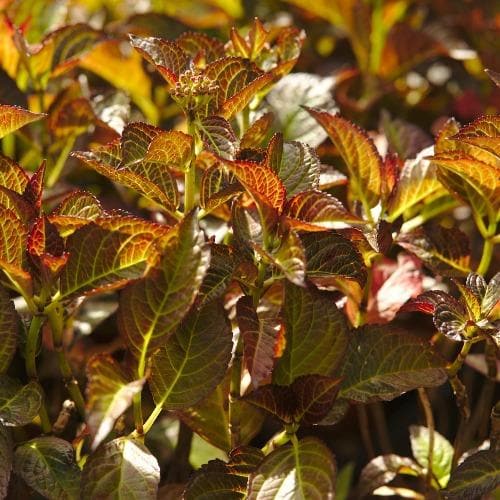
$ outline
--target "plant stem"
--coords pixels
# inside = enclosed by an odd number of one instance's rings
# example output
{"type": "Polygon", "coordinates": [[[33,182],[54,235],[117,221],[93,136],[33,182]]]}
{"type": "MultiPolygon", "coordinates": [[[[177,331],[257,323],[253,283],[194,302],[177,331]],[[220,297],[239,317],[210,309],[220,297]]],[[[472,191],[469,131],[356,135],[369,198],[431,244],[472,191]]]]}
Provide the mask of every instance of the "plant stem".
{"type": "Polygon", "coordinates": [[[276,448],[285,444],[289,442],[291,438],[291,434],[285,429],[271,438],[264,446],[262,450],[265,456],[272,452],[276,448]]]}
{"type": "Polygon", "coordinates": [[[367,415],[366,406],[361,404],[356,406],[356,408],[358,419],[360,431],[363,443],[367,455],[368,461],[375,457],[375,450],[370,431],[369,426],[368,413],[367,415]]]}
{"type": "Polygon", "coordinates": [[[369,406],[370,412],[373,418],[380,448],[383,454],[389,454],[392,452],[392,448],[385,415],[384,407],[381,402],[375,402],[369,406]]]}
{"type": "Polygon", "coordinates": [[[484,276],[487,272],[489,268],[493,255],[494,246],[495,244],[492,236],[485,238],[483,248],[481,259],[476,272],[484,276]]]}
{"type": "MultiPolygon", "coordinates": [[[[456,201],[452,199],[447,201],[449,202],[437,205],[434,209],[430,210],[423,214],[418,215],[414,217],[403,223],[401,227],[401,233],[408,232],[420,226],[439,215],[444,213],[453,208],[457,205],[456,201]]],[[[393,223],[394,216],[389,219],[393,223]]]]}
{"type": "Polygon", "coordinates": [[[428,468],[426,478],[427,486],[431,487],[433,476],[433,459],[434,439],[435,425],[432,411],[432,407],[427,394],[426,390],[423,388],[418,388],[418,394],[421,405],[424,412],[426,424],[429,434],[428,461],[428,468]]]}
{"type": "Polygon", "coordinates": [[[191,445],[193,436],[193,432],[187,425],[180,421],[177,442],[167,475],[166,483],[184,483],[188,480],[191,467],[189,461],[189,457],[191,449],[191,445]]]}
{"type": "Polygon", "coordinates": [[[231,369],[231,377],[230,386],[228,415],[229,423],[229,428],[231,439],[231,450],[239,446],[241,437],[241,425],[240,421],[241,417],[240,410],[241,382],[242,361],[243,353],[243,345],[241,332],[238,339],[231,369]]]}
{"type": "MultiPolygon", "coordinates": [[[[142,403],[142,392],[133,395],[133,402],[134,422],[137,434],[142,436],[146,431],[143,424],[142,403]]],[[[151,426],[154,421],[151,422],[151,426]]],[[[161,412],[161,407],[160,410],[161,412]]]]}
{"type": "Polygon", "coordinates": [[[64,311],[60,303],[56,301],[47,306],[45,310],[52,332],[52,338],[57,357],[60,370],[67,389],[82,419],[85,419],[85,403],[77,381],[73,375],[71,367],[66,357],[63,344],[64,318],[64,311]]]}
{"type": "Polygon", "coordinates": [[[188,117],[188,133],[193,139],[193,145],[190,162],[184,174],[184,215],[194,208],[196,195],[196,158],[200,151],[201,147],[200,141],[198,137],[195,120],[188,117]]]}
{"type": "Polygon", "coordinates": [[[68,138],[56,161],[48,176],[46,184],[48,188],[53,187],[58,180],[60,176],[66,161],[73,147],[76,140],[77,136],[76,134],[71,134],[68,138]]]}
{"type": "Polygon", "coordinates": [[[447,369],[448,375],[450,379],[456,376],[458,372],[461,368],[472,346],[473,342],[466,340],[463,344],[461,349],[458,355],[451,365],[447,369]]]}
{"type": "MultiPolygon", "coordinates": [[[[27,374],[30,379],[38,383],[38,377],[36,363],[36,356],[39,339],[42,327],[45,321],[45,316],[37,314],[32,317],[29,329],[27,339],[25,355],[25,365],[27,374]]],[[[39,415],[43,432],[48,434],[51,430],[51,424],[46,405],[46,395],[40,385],[40,388],[43,394],[43,401],[39,411],[39,415]]]]}

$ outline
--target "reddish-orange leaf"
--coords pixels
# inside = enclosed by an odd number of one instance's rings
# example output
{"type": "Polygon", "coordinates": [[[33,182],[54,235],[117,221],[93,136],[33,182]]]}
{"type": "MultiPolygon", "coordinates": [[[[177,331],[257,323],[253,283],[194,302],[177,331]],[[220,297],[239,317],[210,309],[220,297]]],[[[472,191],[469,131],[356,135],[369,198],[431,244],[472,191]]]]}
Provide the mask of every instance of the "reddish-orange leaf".
{"type": "Polygon", "coordinates": [[[41,208],[43,189],[44,178],[46,167],[46,163],[47,162],[43,161],[35,172],[31,177],[24,191],[23,196],[26,200],[28,202],[34,205],[37,210],[41,208]]]}
{"type": "Polygon", "coordinates": [[[29,123],[39,120],[45,116],[45,114],[39,113],[33,113],[20,107],[6,104],[0,104],[0,139],[29,123]]]}

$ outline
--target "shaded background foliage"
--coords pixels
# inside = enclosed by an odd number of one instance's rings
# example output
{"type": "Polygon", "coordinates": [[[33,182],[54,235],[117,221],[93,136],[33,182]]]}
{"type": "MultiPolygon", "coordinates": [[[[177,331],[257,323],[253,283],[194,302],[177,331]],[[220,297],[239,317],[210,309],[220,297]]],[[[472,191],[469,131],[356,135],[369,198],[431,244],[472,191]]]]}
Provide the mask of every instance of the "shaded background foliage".
{"type": "Polygon", "coordinates": [[[300,475],[297,498],[348,498],[386,491],[396,495],[415,489],[415,498],[472,498],[492,491],[498,483],[498,410],[489,417],[498,395],[498,198],[500,29],[496,2],[413,1],[407,0],[285,1],[187,0],[175,1],[0,1],[0,101],[2,242],[0,246],[1,294],[0,460],[8,465],[0,473],[0,495],[15,498],[107,498],[127,487],[147,498],[158,498],[217,498],[219,486],[233,499],[273,494],[272,476],[300,475]],[[456,468],[460,455],[476,447],[480,450],[456,468]],[[240,331],[241,340],[233,346],[232,333],[240,331]],[[105,481],[100,468],[104,465],[111,474],[105,481]],[[75,389],[73,373],[85,397],[75,389]]]}

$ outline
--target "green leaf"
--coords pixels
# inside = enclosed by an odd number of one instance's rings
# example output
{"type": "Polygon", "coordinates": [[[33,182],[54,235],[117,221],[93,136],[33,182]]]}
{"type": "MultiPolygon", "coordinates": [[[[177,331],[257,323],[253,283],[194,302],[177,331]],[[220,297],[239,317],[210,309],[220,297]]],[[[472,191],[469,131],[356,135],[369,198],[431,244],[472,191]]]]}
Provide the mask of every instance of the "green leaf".
{"type": "Polygon", "coordinates": [[[364,286],[366,279],[366,269],[361,255],[351,241],[339,234],[329,231],[325,231],[306,234],[302,235],[301,239],[304,246],[307,265],[307,276],[312,282],[318,286],[326,287],[338,284],[338,281],[343,279],[352,280],[364,286]]]}
{"type": "Polygon", "coordinates": [[[373,142],[364,131],[352,123],[338,115],[332,115],[323,111],[307,108],[310,114],[324,127],[347,166],[349,173],[349,188],[352,200],[361,200],[367,209],[376,206],[380,199],[382,183],[381,177],[382,167],[382,160],[373,142]]]}
{"type": "Polygon", "coordinates": [[[321,500],[327,498],[333,498],[334,494],[336,471],[334,459],[329,449],[318,439],[309,437],[290,445],[281,446],[266,457],[259,467],[249,478],[248,495],[248,500],[256,500],[262,498],[271,499],[289,498],[315,500],[321,500]]]}
{"type": "Polygon", "coordinates": [[[19,218],[13,211],[0,206],[0,218],[2,222],[0,226],[0,267],[4,267],[4,264],[19,268],[22,268],[25,245],[26,245],[27,229],[19,218]]]}
{"type": "Polygon", "coordinates": [[[115,216],[101,217],[75,231],[68,239],[66,249],[70,256],[60,278],[61,296],[65,298],[121,287],[130,280],[138,278],[144,274],[148,264],[148,259],[153,260],[159,251],[155,245],[156,240],[167,232],[167,227],[151,223],[135,217],[119,215],[115,216]]]}
{"type": "Polygon", "coordinates": [[[39,120],[46,115],[38,113],[33,113],[20,107],[4,104],[0,104],[0,139],[29,123],[39,120]]]}
{"type": "Polygon", "coordinates": [[[141,392],[145,379],[130,381],[118,363],[109,354],[99,354],[92,357],[87,363],[86,374],[88,382],[86,390],[87,400],[87,425],[93,440],[91,449],[95,450],[111,431],[116,421],[132,403],[133,396],[141,392]]]}
{"type": "Polygon", "coordinates": [[[241,446],[231,451],[228,463],[224,462],[220,459],[212,460],[193,475],[187,485],[183,497],[186,500],[217,500],[221,499],[234,500],[244,498],[249,474],[256,469],[264,457],[262,451],[257,448],[246,446],[241,446]]]}
{"type": "Polygon", "coordinates": [[[372,401],[391,400],[407,391],[420,387],[432,387],[441,385],[446,379],[445,361],[436,354],[428,344],[404,331],[393,327],[373,325],[363,327],[352,332],[347,353],[344,359],[340,375],[344,377],[340,391],[340,397],[364,403],[372,401]]]}
{"type": "Polygon", "coordinates": [[[263,109],[274,114],[276,129],[282,132],[285,140],[292,141],[300,141],[312,147],[317,147],[323,142],[327,135],[323,129],[302,106],[308,106],[321,108],[331,112],[335,111],[336,107],[331,91],[336,79],[330,77],[322,77],[318,75],[305,73],[292,73],[282,78],[266,96],[266,105],[263,109]]]}
{"type": "Polygon", "coordinates": [[[8,369],[16,350],[17,345],[18,329],[20,319],[8,294],[7,290],[0,285],[0,338],[2,339],[0,347],[0,375],[4,374],[8,369]]]}
{"type": "MultiPolygon", "coordinates": [[[[445,487],[449,481],[451,470],[454,451],[453,447],[446,438],[436,431],[434,431],[434,437],[431,468],[433,475],[437,480],[441,488],[445,487]]],[[[413,455],[418,463],[423,469],[424,475],[429,469],[429,442],[430,436],[428,427],[412,425],[410,428],[410,440],[413,455]]]]}
{"type": "Polygon", "coordinates": [[[277,311],[270,307],[258,312],[254,306],[252,297],[244,296],[238,300],[236,307],[236,317],[243,341],[243,359],[251,377],[253,387],[259,386],[261,382],[269,376],[273,369],[275,361],[275,346],[277,339],[280,322],[278,316],[277,311]]]}
{"type": "Polygon", "coordinates": [[[278,361],[273,373],[273,382],[282,385],[290,385],[297,376],[314,374],[331,376],[343,359],[349,339],[348,327],[344,316],[337,308],[331,295],[311,288],[301,288],[287,282],[285,286],[284,316],[286,345],[282,356],[278,361]]]}
{"type": "Polygon", "coordinates": [[[52,500],[75,500],[79,498],[80,476],[80,470],[75,462],[74,451],[70,443],[60,438],[47,436],[36,438],[23,444],[16,449],[14,457],[14,470],[33,489],[45,497],[52,500]]]}
{"type": "Polygon", "coordinates": [[[13,160],[0,154],[0,185],[19,194],[23,193],[29,181],[29,178],[25,171],[13,160]]]}
{"type": "Polygon", "coordinates": [[[118,315],[119,328],[134,356],[139,359],[139,375],[143,377],[147,359],[154,349],[164,344],[183,318],[194,301],[209,265],[210,257],[210,250],[198,225],[196,213],[191,212],[172,231],[173,236],[168,242],[163,252],[160,263],[144,278],[127,287],[121,294],[118,315]]]}
{"type": "Polygon", "coordinates": [[[356,224],[363,223],[362,219],[352,214],[344,207],[340,201],[328,193],[315,190],[311,190],[297,194],[288,201],[284,209],[284,213],[292,226],[299,230],[314,231],[321,231],[325,229],[338,227],[339,222],[356,224]]]}
{"type": "Polygon", "coordinates": [[[10,430],[0,424],[0,463],[3,465],[0,468],[0,498],[5,499],[7,496],[13,460],[13,442],[10,430]]]}
{"type": "Polygon", "coordinates": [[[270,384],[261,386],[245,396],[244,400],[273,414],[287,424],[293,423],[311,425],[319,422],[327,415],[331,408],[338,392],[340,379],[316,375],[305,375],[295,379],[292,384],[287,386],[270,384]]]}
{"type": "Polygon", "coordinates": [[[187,408],[196,404],[214,390],[224,377],[229,364],[233,344],[232,339],[231,329],[223,308],[218,302],[214,301],[198,311],[193,310],[173,335],[169,337],[165,345],[153,356],[151,366],[151,374],[149,382],[154,401],[168,410],[187,408]]]}
{"type": "Polygon", "coordinates": [[[410,232],[400,234],[397,240],[398,244],[418,257],[436,273],[446,276],[459,276],[465,274],[469,271],[470,259],[470,244],[468,236],[457,228],[449,228],[436,224],[429,224],[410,232]]]}
{"type": "Polygon", "coordinates": [[[201,121],[198,125],[201,137],[204,143],[206,148],[222,158],[231,160],[234,159],[239,148],[239,142],[229,122],[220,116],[209,116],[201,121]]]}
{"type": "Polygon", "coordinates": [[[138,498],[146,500],[156,500],[160,474],[160,470],[157,460],[139,440],[121,437],[103,445],[87,459],[82,472],[81,491],[80,496],[81,500],[93,500],[97,498],[138,498]]]}
{"type": "Polygon", "coordinates": [[[200,184],[200,204],[204,209],[212,210],[225,203],[240,193],[242,189],[232,173],[227,172],[225,168],[217,163],[208,168],[203,172],[200,184]]]}
{"type": "Polygon", "coordinates": [[[388,210],[389,219],[392,221],[396,220],[405,211],[421,201],[430,195],[443,188],[437,177],[436,166],[422,157],[428,155],[430,151],[427,149],[421,152],[415,159],[407,160],[404,165],[400,173],[394,190],[389,199],[388,210]]]}
{"type": "MultiPolygon", "coordinates": [[[[184,170],[191,159],[193,144],[193,138],[185,133],[174,130],[162,131],[155,135],[152,139],[143,158],[145,162],[150,162],[158,165],[150,167],[152,170],[160,168],[162,165],[166,165],[170,168],[184,170]]],[[[159,186],[166,183],[160,178],[155,176],[154,174],[146,173],[144,176],[159,186]]],[[[130,146],[123,142],[122,147],[124,151],[124,157],[130,146]]],[[[140,160],[142,155],[142,150],[140,155],[136,153],[137,159],[132,161],[140,160]]],[[[141,167],[146,169],[145,164],[141,167]]],[[[127,167],[132,170],[130,165],[127,167]]]]}
{"type": "Polygon", "coordinates": [[[276,163],[269,166],[277,173],[285,187],[288,196],[293,196],[304,191],[319,188],[320,172],[320,161],[314,150],[311,146],[298,142],[294,141],[282,143],[282,151],[276,163]]]}
{"type": "Polygon", "coordinates": [[[399,474],[405,474],[415,476],[421,475],[422,472],[418,464],[413,459],[392,454],[375,457],[363,469],[359,481],[357,492],[360,498],[367,496],[378,488],[391,482],[399,474]]]}
{"type": "MultiPolygon", "coordinates": [[[[210,63],[225,56],[224,43],[219,39],[208,36],[201,32],[184,32],[176,39],[176,43],[188,54],[194,59],[202,58],[206,63],[210,63]]],[[[236,2],[230,2],[234,5],[236,2]]]]}
{"type": "Polygon", "coordinates": [[[270,136],[272,124],[274,120],[274,114],[269,111],[254,121],[242,137],[240,146],[242,149],[255,148],[260,147],[267,137],[270,136]]]}
{"type": "Polygon", "coordinates": [[[470,456],[453,471],[446,489],[442,492],[447,500],[468,500],[474,498],[478,498],[487,493],[492,492],[500,485],[500,454],[494,450],[487,450],[477,452],[470,456]]]}
{"type": "Polygon", "coordinates": [[[22,426],[31,422],[37,415],[42,403],[43,396],[40,386],[35,382],[29,382],[25,387],[15,380],[3,375],[0,378],[0,424],[7,426],[22,426]]]}

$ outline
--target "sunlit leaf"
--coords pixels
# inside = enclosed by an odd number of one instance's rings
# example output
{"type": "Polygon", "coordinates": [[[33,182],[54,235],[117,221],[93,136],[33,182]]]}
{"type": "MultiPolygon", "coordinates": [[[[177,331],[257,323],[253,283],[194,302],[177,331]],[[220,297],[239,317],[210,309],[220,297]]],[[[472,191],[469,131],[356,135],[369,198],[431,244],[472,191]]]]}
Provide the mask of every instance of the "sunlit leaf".
{"type": "Polygon", "coordinates": [[[450,138],[451,139],[478,147],[488,151],[500,159],[500,148],[499,144],[500,132],[500,117],[493,115],[480,117],[470,124],[461,128],[458,134],[450,138]]]}
{"type": "Polygon", "coordinates": [[[360,477],[357,491],[361,497],[368,495],[379,487],[389,483],[399,474],[418,475],[422,472],[415,461],[409,458],[400,456],[393,454],[389,454],[376,457],[369,462],[363,469],[360,477]]]}
{"type": "Polygon", "coordinates": [[[360,218],[352,214],[344,207],[340,201],[328,193],[315,190],[311,190],[296,195],[289,200],[284,209],[284,213],[292,226],[301,229],[313,231],[322,231],[325,229],[337,227],[338,223],[363,223],[360,218]]]}
{"type": "Polygon", "coordinates": [[[207,64],[225,56],[224,44],[221,40],[208,36],[201,32],[184,32],[176,39],[176,43],[195,60],[203,59],[203,61],[207,64]]]}
{"type": "Polygon", "coordinates": [[[381,178],[382,160],[372,141],[364,131],[352,123],[338,115],[333,115],[328,112],[307,108],[310,114],[324,127],[347,166],[350,174],[349,181],[349,186],[352,198],[363,201],[368,208],[372,208],[379,202],[382,182],[381,178]]]}
{"type": "Polygon", "coordinates": [[[488,284],[485,291],[484,296],[482,300],[481,307],[483,314],[488,315],[495,307],[500,300],[500,272],[497,272],[491,279],[488,284]]]}
{"type": "Polygon", "coordinates": [[[168,410],[187,408],[196,404],[215,389],[225,375],[231,357],[232,343],[231,330],[223,308],[218,302],[213,302],[198,311],[192,311],[188,317],[168,339],[164,346],[152,357],[151,372],[149,382],[152,394],[156,404],[162,406],[168,410]]]}
{"type": "Polygon", "coordinates": [[[8,292],[0,285],[0,337],[2,340],[0,347],[0,374],[4,374],[9,367],[16,350],[18,333],[19,318],[15,310],[13,302],[10,299],[8,292]]]}
{"type": "Polygon", "coordinates": [[[262,386],[245,396],[245,400],[269,412],[282,420],[285,424],[300,423],[310,425],[320,422],[328,413],[338,393],[340,379],[316,375],[305,375],[295,379],[292,384],[287,386],[270,384],[262,386]]]}
{"type": "Polygon", "coordinates": [[[130,216],[121,216],[117,217],[100,217],[89,224],[75,231],[68,239],[66,249],[70,255],[68,262],[61,275],[61,293],[63,297],[88,294],[98,290],[116,288],[122,286],[132,279],[139,278],[147,268],[147,260],[158,253],[154,241],[166,233],[167,228],[130,216]]]}
{"type": "Polygon", "coordinates": [[[278,361],[273,373],[273,382],[282,385],[289,385],[299,376],[313,373],[321,375],[332,375],[344,356],[349,339],[347,324],[341,312],[337,309],[333,300],[328,294],[307,288],[303,288],[287,283],[285,287],[284,317],[286,345],[282,356],[278,361]]]}
{"type": "Polygon", "coordinates": [[[340,396],[352,400],[365,403],[371,401],[390,400],[410,390],[420,387],[432,387],[441,385],[446,379],[445,362],[428,345],[418,338],[404,331],[385,325],[383,326],[367,326],[357,330],[351,334],[348,351],[343,361],[341,373],[343,379],[340,391],[340,396]]]}
{"type": "Polygon", "coordinates": [[[115,422],[126,410],[131,405],[133,396],[141,391],[145,379],[130,381],[118,363],[110,355],[100,354],[91,358],[87,364],[86,373],[88,382],[86,390],[87,396],[87,424],[93,440],[91,449],[95,450],[113,428],[115,422]]]}
{"type": "Polygon", "coordinates": [[[462,337],[465,333],[465,329],[468,323],[469,318],[467,310],[464,304],[451,296],[448,296],[445,301],[436,304],[433,317],[434,323],[437,329],[452,340],[460,341],[464,339],[462,337]]]}
{"type": "Polygon", "coordinates": [[[256,193],[262,197],[275,209],[281,210],[285,199],[285,188],[277,175],[270,169],[262,164],[246,161],[228,161],[224,163],[250,193],[256,193]]]}
{"type": "Polygon", "coordinates": [[[259,147],[263,143],[270,133],[272,124],[274,120],[274,114],[271,112],[267,112],[252,123],[252,124],[245,132],[245,133],[241,139],[241,148],[252,148],[259,147]]]}
{"type": "Polygon", "coordinates": [[[463,275],[469,271],[470,255],[469,240],[466,235],[457,228],[448,228],[438,225],[429,225],[411,232],[401,234],[396,242],[404,248],[417,256],[435,272],[446,276],[463,275]]]}
{"type": "Polygon", "coordinates": [[[305,251],[307,266],[306,272],[308,278],[318,286],[326,287],[334,285],[341,279],[353,280],[363,286],[366,279],[366,270],[361,256],[354,245],[346,238],[334,232],[328,231],[307,234],[303,234],[301,238],[305,251]]]}
{"type": "Polygon", "coordinates": [[[27,236],[27,230],[21,221],[12,210],[6,209],[0,206],[0,216],[2,223],[0,226],[0,267],[5,267],[4,264],[22,269],[24,249],[27,236]]]}
{"type": "Polygon", "coordinates": [[[496,487],[500,485],[500,456],[498,452],[494,450],[487,450],[477,452],[470,456],[453,471],[446,489],[443,493],[446,499],[455,500],[466,500],[479,497],[484,494],[494,491],[496,487]]]}
{"type": "Polygon", "coordinates": [[[34,113],[19,107],[5,104],[0,104],[0,139],[29,123],[39,120],[45,116],[44,114],[34,113]]]}
{"type": "MultiPolygon", "coordinates": [[[[450,477],[453,456],[454,452],[453,447],[446,438],[436,431],[434,431],[431,468],[433,475],[439,483],[440,487],[445,487],[450,477]]],[[[429,470],[429,455],[430,435],[428,427],[414,425],[410,427],[410,441],[413,455],[425,473],[429,470]]]]}
{"type": "Polygon", "coordinates": [[[275,311],[270,310],[258,312],[254,306],[252,298],[245,296],[239,299],[236,308],[236,317],[243,341],[244,362],[250,374],[252,381],[252,385],[256,387],[271,374],[274,365],[275,347],[277,336],[277,330],[280,325],[275,311]]]}
{"type": "Polygon", "coordinates": [[[204,235],[198,226],[196,214],[190,212],[174,230],[174,237],[170,239],[162,254],[161,262],[144,278],[127,287],[121,295],[118,318],[119,328],[134,356],[140,360],[141,365],[145,367],[145,362],[152,350],[164,344],[169,335],[173,334],[175,329],[192,305],[209,265],[210,251],[204,240],[204,235]]]}
{"type": "Polygon", "coordinates": [[[221,165],[216,163],[203,172],[200,184],[200,204],[203,208],[212,210],[223,204],[240,193],[242,189],[232,173],[228,173],[226,169],[221,165]]]}
{"type": "Polygon", "coordinates": [[[157,460],[144,445],[141,441],[125,437],[121,437],[105,444],[101,447],[88,458],[83,469],[82,474],[80,498],[84,500],[89,500],[97,498],[121,498],[126,497],[150,500],[156,500],[158,485],[160,478],[160,470],[157,460]]]}
{"type": "Polygon", "coordinates": [[[282,146],[282,151],[277,162],[270,165],[273,170],[277,173],[285,187],[288,197],[309,190],[318,188],[319,184],[320,168],[320,162],[314,150],[306,144],[298,142],[285,142],[282,146]]]}
{"type": "Polygon", "coordinates": [[[25,171],[13,160],[7,157],[0,155],[0,185],[19,194],[23,193],[29,181],[29,178],[25,171]]]}
{"type": "Polygon", "coordinates": [[[206,148],[222,158],[231,160],[235,158],[237,150],[239,149],[239,142],[229,122],[220,116],[209,116],[201,121],[199,124],[200,132],[206,148]]]}
{"type": "Polygon", "coordinates": [[[0,469],[0,498],[6,498],[8,490],[13,460],[13,442],[10,430],[0,424],[0,463],[2,463],[2,467],[0,469]]]}
{"type": "Polygon", "coordinates": [[[333,498],[336,472],[336,466],[332,455],[328,448],[322,442],[315,438],[307,437],[291,445],[281,446],[268,455],[255,472],[250,476],[248,490],[248,500],[254,500],[261,498],[275,499],[284,498],[305,498],[313,500],[318,500],[328,498],[333,498]]]}
{"type": "Polygon", "coordinates": [[[0,424],[7,426],[20,426],[28,424],[35,418],[42,403],[42,394],[40,386],[35,382],[29,382],[27,385],[23,386],[18,382],[6,376],[0,376],[0,424]]]}
{"type": "Polygon", "coordinates": [[[211,460],[208,464],[204,465],[191,477],[189,482],[186,487],[183,498],[187,500],[196,500],[202,498],[206,500],[215,500],[220,498],[235,499],[244,498],[249,474],[253,472],[258,466],[264,457],[263,453],[258,448],[254,448],[247,446],[241,446],[231,451],[229,455],[229,459],[227,463],[220,460],[211,460]]]}
{"type": "Polygon", "coordinates": [[[322,77],[314,74],[302,73],[292,73],[282,78],[267,95],[265,110],[274,114],[276,129],[282,132],[286,141],[300,141],[312,147],[316,147],[322,143],[327,136],[326,132],[302,106],[318,107],[331,112],[335,112],[336,106],[330,93],[335,81],[332,77],[322,77]]]}
{"type": "MultiPolygon", "coordinates": [[[[178,131],[172,130],[168,131],[162,131],[154,137],[148,147],[144,160],[155,163],[168,165],[171,168],[183,170],[191,158],[192,150],[192,138],[188,135],[178,131]]],[[[154,179],[154,176],[148,175],[147,178],[154,179]]]]}
{"type": "Polygon", "coordinates": [[[16,449],[14,457],[14,471],[32,488],[40,494],[49,499],[73,500],[78,497],[80,482],[80,470],[75,461],[74,450],[69,442],[56,437],[49,436],[36,438],[23,444],[16,449]]]}

